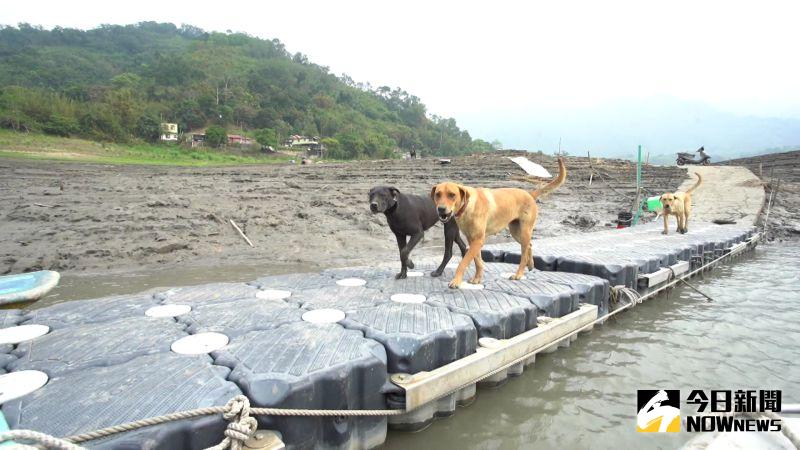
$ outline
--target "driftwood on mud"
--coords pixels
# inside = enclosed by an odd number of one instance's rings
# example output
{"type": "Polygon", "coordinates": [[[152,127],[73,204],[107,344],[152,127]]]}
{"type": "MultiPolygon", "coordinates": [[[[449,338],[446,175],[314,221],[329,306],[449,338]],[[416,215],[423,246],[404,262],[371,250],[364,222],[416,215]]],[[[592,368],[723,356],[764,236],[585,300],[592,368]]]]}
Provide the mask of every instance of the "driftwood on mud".
{"type": "Polygon", "coordinates": [[[223,224],[223,222],[217,215],[213,213],[209,213],[206,217],[218,223],[219,224],[223,224]]]}
{"type": "Polygon", "coordinates": [[[229,219],[231,224],[237,231],[248,244],[252,247],[254,247],[254,245],[250,240],[232,219],[229,219]]]}

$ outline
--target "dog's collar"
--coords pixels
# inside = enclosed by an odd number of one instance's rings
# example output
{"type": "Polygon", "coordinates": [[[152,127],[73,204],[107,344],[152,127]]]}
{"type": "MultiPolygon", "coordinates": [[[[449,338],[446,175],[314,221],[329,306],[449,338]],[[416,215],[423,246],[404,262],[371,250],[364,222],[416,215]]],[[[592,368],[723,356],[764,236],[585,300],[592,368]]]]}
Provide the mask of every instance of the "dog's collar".
{"type": "Polygon", "coordinates": [[[454,214],[454,217],[457,219],[461,217],[465,211],[468,204],[468,202],[464,202],[464,203],[460,209],[454,214]]]}

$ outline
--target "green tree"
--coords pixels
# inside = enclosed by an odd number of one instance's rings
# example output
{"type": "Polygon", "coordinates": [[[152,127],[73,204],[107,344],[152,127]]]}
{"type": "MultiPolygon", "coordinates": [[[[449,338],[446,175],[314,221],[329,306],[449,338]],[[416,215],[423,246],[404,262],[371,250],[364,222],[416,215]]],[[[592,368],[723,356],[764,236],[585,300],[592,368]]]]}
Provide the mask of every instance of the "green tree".
{"type": "Polygon", "coordinates": [[[159,119],[153,115],[148,115],[146,114],[139,117],[135,132],[138,137],[149,142],[157,142],[160,138],[161,131],[159,119]]]}
{"type": "Polygon", "coordinates": [[[314,103],[317,107],[322,109],[326,109],[330,108],[334,106],[334,99],[329,96],[321,93],[316,95],[313,99],[314,103]]]}
{"type": "Polygon", "coordinates": [[[357,159],[363,154],[365,145],[363,139],[355,133],[351,131],[337,134],[336,139],[340,145],[340,150],[342,157],[341,159],[357,159]]]}
{"type": "Polygon", "coordinates": [[[218,148],[224,145],[227,141],[227,135],[226,131],[223,127],[215,125],[207,127],[205,133],[206,137],[205,142],[210,146],[214,148],[218,148]]]}
{"type": "Polygon", "coordinates": [[[258,130],[255,135],[256,141],[263,146],[268,146],[277,147],[277,134],[274,129],[264,128],[265,129],[258,130]]]}
{"type": "Polygon", "coordinates": [[[126,142],[128,139],[124,129],[118,120],[116,116],[107,105],[92,105],[85,110],[79,120],[82,133],[87,135],[92,138],[103,141],[109,141],[126,142]]]}
{"type": "Polygon", "coordinates": [[[338,140],[334,138],[324,138],[319,141],[325,147],[326,151],[325,156],[331,159],[346,159],[346,157],[342,154],[341,150],[341,146],[338,140]]]}
{"type": "Polygon", "coordinates": [[[387,136],[379,133],[368,136],[367,138],[364,147],[365,154],[370,158],[380,158],[385,159],[394,157],[394,153],[393,151],[396,146],[395,142],[387,136]]]}
{"type": "Polygon", "coordinates": [[[140,88],[142,80],[140,76],[136,74],[125,72],[110,79],[111,83],[114,88],[119,89],[127,88],[128,89],[136,89],[140,88]]]}
{"type": "Polygon", "coordinates": [[[494,150],[493,145],[481,139],[475,139],[472,143],[471,147],[471,151],[476,153],[487,152],[494,150]]]}
{"type": "Polygon", "coordinates": [[[65,137],[68,137],[79,132],[79,123],[72,117],[66,117],[56,113],[52,114],[47,122],[43,124],[43,130],[47,133],[65,137]]]}

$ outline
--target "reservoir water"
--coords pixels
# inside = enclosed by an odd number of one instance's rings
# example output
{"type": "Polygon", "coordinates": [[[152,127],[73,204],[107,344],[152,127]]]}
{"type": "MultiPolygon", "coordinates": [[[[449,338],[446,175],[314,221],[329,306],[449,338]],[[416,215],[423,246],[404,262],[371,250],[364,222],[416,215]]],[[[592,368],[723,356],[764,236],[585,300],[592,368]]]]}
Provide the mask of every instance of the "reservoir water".
{"type": "MultiPolygon", "coordinates": [[[[622,313],[555,353],[537,356],[536,364],[498,389],[480,389],[473,405],[458,409],[454,417],[440,419],[419,433],[390,432],[384,448],[393,449],[457,448],[462,449],[571,448],[625,449],[654,448],[676,449],[693,436],[687,433],[636,433],[636,389],[681,389],[684,401],[690,389],[782,389],[784,403],[800,403],[800,243],[760,246],[756,250],[690,281],[693,285],[710,296],[713,302],[684,285],[622,313]]],[[[304,272],[303,267],[223,267],[120,275],[92,274],[64,278],[54,293],[32,306],[36,308],[57,302],[147,290],[157,286],[193,284],[216,281],[248,281],[266,273],[304,272]]],[[[693,412],[682,404],[684,412],[693,412]]]]}
{"type": "MultiPolygon", "coordinates": [[[[414,434],[390,432],[386,449],[456,448],[461,449],[572,448],[625,449],[656,448],[675,449],[694,436],[688,433],[636,433],[636,389],[680,389],[683,400],[691,389],[781,389],[784,403],[800,403],[800,244],[790,245],[761,246],[741,259],[716,268],[703,278],[694,278],[690,283],[714,299],[710,301],[686,286],[680,287],[614,317],[607,323],[555,353],[538,356],[534,367],[496,390],[481,389],[473,405],[459,409],[453,417],[437,420],[426,430],[414,434]]],[[[681,404],[684,412],[696,412],[695,407],[681,404]]]]}

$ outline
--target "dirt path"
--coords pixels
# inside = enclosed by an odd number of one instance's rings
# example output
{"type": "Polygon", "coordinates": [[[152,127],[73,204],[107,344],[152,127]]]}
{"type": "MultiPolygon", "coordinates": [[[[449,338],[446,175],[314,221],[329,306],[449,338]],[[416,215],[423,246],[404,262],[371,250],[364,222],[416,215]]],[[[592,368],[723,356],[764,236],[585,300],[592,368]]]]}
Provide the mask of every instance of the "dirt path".
{"type": "MultiPolygon", "coordinates": [[[[800,238],[800,151],[792,151],[790,152],[776,153],[721,162],[720,165],[744,166],[760,177],[766,191],[766,197],[773,196],[773,202],[770,210],[767,239],[787,240],[800,238]]],[[[758,224],[762,226],[766,215],[762,215],[762,221],[758,224]]]]}
{"type": "MultiPolygon", "coordinates": [[[[688,166],[689,174],[699,173],[704,180],[692,196],[692,216],[690,220],[701,221],[711,221],[717,219],[733,219],[740,223],[755,224],[763,204],[765,196],[763,186],[758,178],[751,171],[744,167],[730,166],[688,166]]],[[[697,182],[693,175],[692,179],[685,181],[678,190],[685,191],[697,182]]]]}

